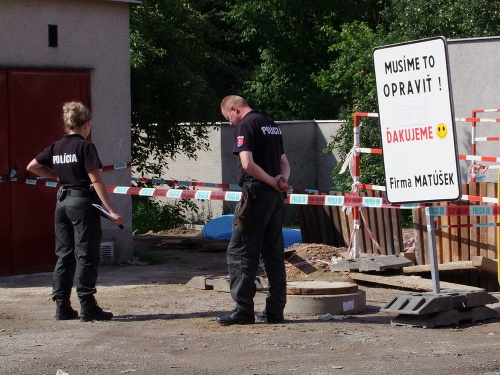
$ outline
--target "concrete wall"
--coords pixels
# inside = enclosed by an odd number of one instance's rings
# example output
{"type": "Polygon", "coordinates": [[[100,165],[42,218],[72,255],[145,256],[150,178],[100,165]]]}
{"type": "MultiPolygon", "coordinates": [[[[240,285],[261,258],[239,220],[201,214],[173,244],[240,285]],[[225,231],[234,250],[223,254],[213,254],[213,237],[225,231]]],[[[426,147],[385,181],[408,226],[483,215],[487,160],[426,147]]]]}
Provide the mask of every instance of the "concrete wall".
{"type": "MultiPolygon", "coordinates": [[[[322,152],[330,138],[338,129],[341,123],[340,121],[322,122],[318,123],[314,121],[277,121],[282,130],[286,153],[291,166],[290,184],[295,188],[331,190],[333,184],[331,176],[331,170],[338,161],[338,155],[324,154],[322,152]]],[[[187,180],[194,180],[204,182],[237,184],[237,156],[232,154],[234,129],[225,123],[219,127],[210,131],[209,143],[211,150],[204,152],[198,152],[198,160],[193,160],[184,155],[179,156],[169,164],[168,169],[164,170],[162,177],[166,179],[187,180]]],[[[200,215],[195,220],[207,221],[223,214],[233,213],[235,204],[230,202],[208,201],[199,201],[200,215]]],[[[287,208],[287,217],[294,217],[294,209],[287,208]]],[[[205,190],[212,190],[209,188],[201,188],[205,190]]]]}
{"type": "MultiPolygon", "coordinates": [[[[471,117],[472,110],[481,109],[500,109],[500,70],[497,65],[500,60],[500,37],[487,38],[453,40],[449,40],[449,51],[453,98],[456,117],[471,117]]],[[[471,154],[471,122],[457,122],[458,148],[459,154],[471,154]]],[[[476,137],[500,136],[500,123],[485,123],[477,123],[476,130],[476,137]]],[[[483,156],[500,156],[500,142],[480,142],[477,146],[477,154],[483,156]]],[[[462,182],[467,183],[466,173],[471,161],[459,161],[462,174],[462,182]]],[[[498,168],[487,171],[485,181],[492,182],[497,181],[498,168]]],[[[487,118],[500,118],[500,111],[491,113],[483,113],[478,117],[487,118]]],[[[492,163],[482,162],[483,165],[492,165],[492,163]]]]}
{"type": "MultiPolygon", "coordinates": [[[[0,6],[0,66],[7,68],[91,69],[91,84],[93,121],[92,140],[96,145],[104,166],[131,161],[130,114],[130,58],[129,35],[129,6],[127,2],[99,0],[2,0],[0,6]],[[54,48],[48,47],[48,24],[58,25],[58,47],[54,48]]],[[[115,241],[117,261],[132,259],[131,204],[130,196],[113,195],[112,198],[118,210],[125,218],[125,230],[121,231],[113,223],[103,222],[103,241],[115,241]]],[[[129,186],[131,178],[130,169],[103,173],[104,180],[107,185],[129,186]]]]}

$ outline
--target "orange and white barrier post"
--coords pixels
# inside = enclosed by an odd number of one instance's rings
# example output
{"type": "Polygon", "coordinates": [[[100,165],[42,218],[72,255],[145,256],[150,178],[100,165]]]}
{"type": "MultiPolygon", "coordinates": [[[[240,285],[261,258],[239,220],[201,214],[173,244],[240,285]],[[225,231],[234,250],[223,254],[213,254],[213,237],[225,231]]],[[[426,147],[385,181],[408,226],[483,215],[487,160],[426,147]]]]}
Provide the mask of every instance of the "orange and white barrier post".
{"type": "MultiPolygon", "coordinates": [[[[360,181],[360,171],[359,154],[358,149],[360,146],[360,113],[354,113],[354,127],[353,131],[354,135],[353,170],[352,172],[353,184],[354,187],[351,195],[359,196],[359,192],[357,186],[360,181]]],[[[361,249],[359,244],[360,240],[359,236],[360,236],[360,207],[353,207],[353,236],[352,247],[349,251],[349,258],[359,258],[361,254],[361,249]]]]}

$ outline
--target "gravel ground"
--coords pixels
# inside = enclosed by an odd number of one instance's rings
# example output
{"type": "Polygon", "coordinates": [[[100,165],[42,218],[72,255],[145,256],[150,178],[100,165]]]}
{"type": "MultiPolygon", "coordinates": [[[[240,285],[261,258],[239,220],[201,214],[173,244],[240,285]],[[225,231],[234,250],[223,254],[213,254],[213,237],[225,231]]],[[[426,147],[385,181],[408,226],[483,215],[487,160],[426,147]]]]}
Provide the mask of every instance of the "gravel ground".
{"type": "MultiPolygon", "coordinates": [[[[410,327],[390,325],[395,315],[378,311],[394,296],[411,292],[368,284],[359,286],[368,295],[366,312],[350,316],[338,316],[326,321],[316,316],[299,315],[287,316],[284,324],[273,325],[262,323],[252,325],[222,327],[215,322],[215,317],[230,310],[233,304],[228,293],[188,288],[185,284],[195,275],[227,275],[224,252],[208,252],[200,250],[162,250],[168,260],[162,265],[101,266],[97,298],[101,307],[113,311],[115,318],[107,322],[55,321],[54,316],[55,305],[50,299],[51,273],[0,277],[0,374],[56,374],[59,369],[70,375],[89,374],[109,375],[120,374],[207,374],[260,374],[447,374],[500,374],[500,319],[435,328],[410,327]]],[[[265,293],[257,293],[256,308],[263,309],[265,293]]],[[[490,305],[500,317],[500,304],[490,305]]],[[[149,243],[150,249],[158,249],[158,242],[149,243]]],[[[148,248],[147,240],[136,247],[148,248]]],[[[78,304],[74,297],[73,305],[77,308],[78,304]]]]}

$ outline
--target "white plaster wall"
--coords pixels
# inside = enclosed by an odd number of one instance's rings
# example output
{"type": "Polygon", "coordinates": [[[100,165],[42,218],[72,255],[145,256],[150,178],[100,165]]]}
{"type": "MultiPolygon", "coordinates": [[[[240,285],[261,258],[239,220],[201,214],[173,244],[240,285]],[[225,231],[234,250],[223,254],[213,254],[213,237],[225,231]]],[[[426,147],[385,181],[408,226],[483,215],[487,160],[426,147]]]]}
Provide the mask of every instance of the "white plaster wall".
{"type": "MultiPolygon", "coordinates": [[[[284,146],[291,168],[290,184],[295,188],[327,190],[331,190],[333,184],[331,176],[331,170],[338,160],[338,155],[324,154],[322,152],[330,138],[338,129],[341,123],[337,121],[316,123],[315,121],[277,121],[283,133],[284,146]]],[[[186,181],[194,180],[203,182],[237,184],[237,157],[232,152],[234,128],[225,123],[219,127],[211,129],[209,135],[210,151],[197,152],[198,157],[196,161],[181,154],[165,168],[161,177],[165,179],[172,179],[186,181]]],[[[198,201],[201,213],[200,218],[211,219],[221,215],[233,212],[235,204],[230,202],[210,201],[198,201]]],[[[209,188],[199,188],[205,190],[213,190],[209,188]]]]}
{"type": "MultiPolygon", "coordinates": [[[[7,68],[91,69],[91,94],[93,118],[92,141],[96,144],[103,165],[109,165],[131,161],[130,112],[130,59],[129,36],[129,4],[124,2],[97,0],[1,0],[0,9],[0,66],[7,68]],[[58,25],[58,47],[54,48],[48,47],[48,24],[58,25]]],[[[121,231],[112,223],[103,221],[103,241],[115,241],[116,261],[131,260],[133,253],[131,222],[131,197],[123,195],[113,195],[112,199],[125,220],[125,229],[121,231]]],[[[131,177],[129,169],[103,173],[106,185],[130,186],[131,177]]]]}
{"type": "MultiPolygon", "coordinates": [[[[500,70],[498,66],[500,59],[500,37],[489,38],[454,40],[450,40],[448,45],[450,62],[450,71],[455,113],[455,117],[472,117],[472,110],[483,109],[500,109],[500,70]]],[[[457,141],[459,154],[469,155],[471,151],[471,122],[457,122],[457,141]]],[[[485,122],[476,124],[476,137],[500,136],[500,123],[490,123],[485,122]]],[[[488,156],[500,157],[500,142],[479,142],[477,146],[477,155],[488,156]]],[[[471,161],[460,161],[460,166],[463,184],[467,182],[466,173],[471,161]]],[[[497,181],[498,169],[492,169],[487,172],[485,181],[492,182],[497,181]]],[[[500,112],[482,113],[477,117],[488,118],[500,118],[500,112]]],[[[493,165],[493,163],[479,162],[484,165],[493,165]]]]}

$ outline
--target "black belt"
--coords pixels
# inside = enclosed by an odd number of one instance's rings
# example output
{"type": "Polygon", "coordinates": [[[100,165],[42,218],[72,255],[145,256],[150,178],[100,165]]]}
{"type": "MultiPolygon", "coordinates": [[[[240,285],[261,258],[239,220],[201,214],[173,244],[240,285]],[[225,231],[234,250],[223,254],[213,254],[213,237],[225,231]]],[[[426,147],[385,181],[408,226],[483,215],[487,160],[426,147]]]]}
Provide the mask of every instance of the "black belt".
{"type": "Polygon", "coordinates": [[[90,190],[85,190],[69,188],[65,188],[64,190],[65,190],[67,196],[79,197],[88,198],[93,198],[95,192],[90,190]]]}

